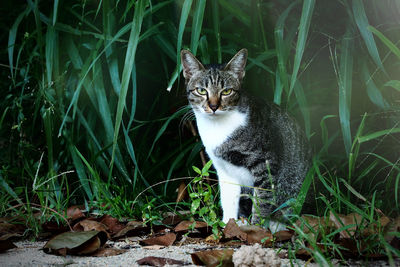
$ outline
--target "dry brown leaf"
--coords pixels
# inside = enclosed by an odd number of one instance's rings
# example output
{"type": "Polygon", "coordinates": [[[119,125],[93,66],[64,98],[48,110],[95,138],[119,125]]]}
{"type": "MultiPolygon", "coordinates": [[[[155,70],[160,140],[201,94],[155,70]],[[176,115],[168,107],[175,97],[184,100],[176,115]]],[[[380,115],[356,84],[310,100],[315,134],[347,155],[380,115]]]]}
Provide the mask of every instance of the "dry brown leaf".
{"type": "Polygon", "coordinates": [[[146,257],[136,261],[138,265],[143,265],[158,266],[173,265],[180,265],[180,266],[184,265],[188,265],[189,264],[182,261],[181,261],[168,258],[164,258],[151,256],[150,257],[146,257]]]}
{"type": "Polygon", "coordinates": [[[231,218],[226,225],[223,232],[225,238],[231,239],[232,238],[237,238],[242,241],[246,241],[247,239],[247,234],[241,230],[237,224],[236,224],[235,220],[231,218]]]}
{"type": "Polygon", "coordinates": [[[195,226],[194,227],[195,229],[206,228],[208,227],[207,223],[203,222],[195,221],[197,222],[189,221],[183,221],[179,223],[174,229],[175,232],[187,231],[190,229],[195,222],[195,226]]]}
{"type": "Polygon", "coordinates": [[[334,228],[334,224],[330,220],[312,215],[303,215],[302,214],[301,219],[297,220],[295,224],[306,234],[314,240],[316,241],[318,239],[318,235],[321,230],[324,230],[324,232],[329,232],[331,228],[334,228]]]}
{"type": "Polygon", "coordinates": [[[78,206],[72,206],[67,209],[67,219],[69,219],[71,221],[75,221],[79,219],[85,218],[85,216],[80,207],[78,206]]]}
{"type": "Polygon", "coordinates": [[[108,230],[112,236],[113,235],[114,235],[123,229],[125,226],[123,223],[119,222],[119,220],[108,215],[104,215],[100,220],[100,223],[105,224],[103,225],[107,226],[108,230]]]}
{"type": "Polygon", "coordinates": [[[22,227],[18,225],[18,226],[14,224],[11,224],[7,222],[4,222],[0,223],[0,232],[1,236],[2,234],[19,233],[23,233],[23,231],[22,227]]]}
{"type": "Polygon", "coordinates": [[[76,231],[89,231],[93,230],[98,231],[102,231],[106,233],[108,238],[110,238],[109,235],[107,226],[99,222],[87,219],[84,220],[79,222],[73,226],[73,230],[76,231]]]}
{"type": "Polygon", "coordinates": [[[18,247],[11,241],[12,240],[6,239],[4,240],[0,240],[0,253],[4,252],[10,249],[18,247]]]}
{"type": "Polygon", "coordinates": [[[77,253],[75,254],[80,255],[85,255],[93,253],[98,250],[101,246],[101,241],[99,237],[97,236],[96,236],[81,246],[76,249],[77,253]]]}
{"type": "Polygon", "coordinates": [[[351,213],[347,215],[337,214],[336,215],[331,212],[330,210],[329,219],[332,222],[336,229],[339,229],[349,225],[355,225],[345,230],[339,232],[341,238],[349,238],[354,235],[354,234],[361,223],[363,219],[361,215],[356,213],[351,213]]]}
{"type": "Polygon", "coordinates": [[[248,225],[244,226],[240,226],[240,230],[247,234],[247,240],[246,240],[248,244],[260,243],[264,246],[269,246],[271,245],[273,240],[273,236],[271,232],[261,227],[252,225],[248,225]]]}
{"type": "Polygon", "coordinates": [[[90,256],[97,257],[106,257],[119,255],[124,253],[128,251],[129,250],[124,249],[108,248],[99,248],[97,251],[90,255],[90,256]]]}
{"type": "Polygon", "coordinates": [[[48,221],[42,224],[42,228],[43,232],[46,232],[50,234],[50,235],[59,234],[64,232],[69,231],[69,230],[68,226],[60,224],[54,221],[48,221]]]}
{"type": "Polygon", "coordinates": [[[398,216],[398,217],[386,225],[384,231],[384,237],[387,242],[395,248],[398,249],[400,249],[400,238],[396,237],[393,233],[400,232],[400,216],[398,216]]]}
{"type": "Polygon", "coordinates": [[[176,211],[174,212],[166,212],[162,215],[164,219],[163,219],[162,223],[166,225],[175,225],[183,221],[183,218],[187,218],[192,213],[189,211],[176,211]]]}
{"type": "Polygon", "coordinates": [[[148,245],[156,245],[169,246],[173,244],[175,242],[176,238],[176,234],[172,233],[170,233],[160,236],[147,239],[140,241],[141,244],[148,245]]]}
{"type": "Polygon", "coordinates": [[[136,221],[129,221],[126,226],[113,236],[113,240],[118,239],[122,237],[129,236],[136,236],[143,233],[147,233],[150,232],[150,228],[149,227],[144,225],[144,223],[136,221]]]}
{"type": "Polygon", "coordinates": [[[207,267],[222,266],[234,266],[232,260],[232,256],[235,250],[231,249],[225,249],[223,250],[210,250],[193,253],[191,254],[192,260],[195,265],[206,265],[207,267]]]}
{"type": "Polygon", "coordinates": [[[177,190],[177,197],[176,202],[181,202],[186,199],[187,199],[188,195],[187,188],[186,184],[183,182],[181,182],[177,190]]]}
{"type": "Polygon", "coordinates": [[[294,232],[289,230],[283,230],[279,231],[273,234],[274,238],[278,241],[286,241],[291,239],[294,234],[294,232]]]}

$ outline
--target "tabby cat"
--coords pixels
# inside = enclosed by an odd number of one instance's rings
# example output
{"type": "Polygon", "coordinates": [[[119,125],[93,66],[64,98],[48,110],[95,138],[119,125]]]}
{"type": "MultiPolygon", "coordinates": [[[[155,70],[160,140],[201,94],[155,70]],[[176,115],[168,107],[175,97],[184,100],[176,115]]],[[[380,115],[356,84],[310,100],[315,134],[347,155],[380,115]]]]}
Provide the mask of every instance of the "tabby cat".
{"type": "Polygon", "coordinates": [[[277,106],[271,103],[265,103],[249,96],[241,86],[245,73],[245,67],[247,59],[247,50],[242,48],[227,64],[219,65],[203,65],[193,54],[186,50],[181,50],[181,60],[183,67],[183,74],[186,81],[188,100],[194,112],[200,136],[208,155],[211,159],[217,172],[220,188],[223,219],[225,223],[231,218],[250,217],[252,223],[259,223],[261,218],[268,217],[280,218],[286,209],[279,209],[275,212],[279,206],[297,195],[310,165],[310,151],[301,129],[291,117],[277,106]]]}

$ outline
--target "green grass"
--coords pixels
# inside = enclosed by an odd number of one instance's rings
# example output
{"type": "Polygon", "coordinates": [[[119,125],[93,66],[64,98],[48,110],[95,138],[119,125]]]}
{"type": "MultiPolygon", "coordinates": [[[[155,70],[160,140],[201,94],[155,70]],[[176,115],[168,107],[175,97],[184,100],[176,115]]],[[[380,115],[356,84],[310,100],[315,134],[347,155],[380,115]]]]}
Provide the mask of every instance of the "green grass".
{"type": "MultiPolygon", "coordinates": [[[[400,185],[399,146],[399,96],[400,28],[393,21],[400,11],[396,1],[382,0],[378,5],[371,1],[271,1],[259,0],[207,1],[203,0],[161,1],[85,1],[77,3],[37,0],[24,2],[5,1],[4,9],[11,15],[0,19],[0,26],[6,33],[0,54],[1,64],[0,137],[0,189],[2,193],[1,214],[12,213],[28,215],[31,233],[39,233],[41,223],[34,220],[34,211],[42,212],[42,220],[57,219],[60,223],[67,206],[85,203],[89,210],[119,217],[146,217],[153,222],[163,210],[175,210],[175,190],[180,181],[174,177],[194,177],[192,166],[201,166],[199,140],[180,123],[188,111],[181,71],[179,52],[185,47],[205,62],[223,63],[244,46],[250,51],[244,87],[261,98],[276,103],[295,116],[302,126],[314,150],[314,164],[300,194],[295,211],[299,212],[310,190],[317,215],[357,212],[370,221],[377,219],[371,205],[393,218],[399,214],[400,185]],[[151,214],[140,207],[158,211],[151,214]]],[[[322,266],[333,255],[320,250],[310,236],[295,229],[302,238],[299,244],[312,243],[314,257],[322,266]]],[[[377,247],[370,248],[391,255],[397,255],[390,246],[378,238],[377,247]]],[[[331,235],[323,236],[325,243],[337,250],[331,235]]],[[[180,209],[191,207],[196,201],[181,204],[180,209]]]]}

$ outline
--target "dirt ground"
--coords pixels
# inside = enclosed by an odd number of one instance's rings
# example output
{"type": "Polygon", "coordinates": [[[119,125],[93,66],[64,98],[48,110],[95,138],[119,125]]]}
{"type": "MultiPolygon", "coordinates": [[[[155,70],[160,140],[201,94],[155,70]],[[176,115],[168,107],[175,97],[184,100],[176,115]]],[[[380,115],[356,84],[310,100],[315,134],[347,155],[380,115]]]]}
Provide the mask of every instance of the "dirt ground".
{"type": "MultiPolygon", "coordinates": [[[[187,244],[180,246],[172,246],[161,248],[155,248],[151,249],[141,246],[136,242],[114,242],[108,241],[107,245],[111,247],[126,249],[126,253],[114,256],[104,257],[76,256],[58,256],[44,253],[42,248],[46,242],[39,242],[21,241],[14,244],[18,247],[0,254],[0,266],[139,266],[136,261],[145,257],[152,256],[170,258],[186,262],[190,266],[194,266],[191,257],[191,253],[203,250],[207,248],[217,248],[204,244],[187,244]]],[[[367,262],[357,261],[352,261],[345,263],[336,261],[331,263],[335,266],[389,266],[388,262],[382,261],[367,262]]],[[[298,260],[293,266],[308,266],[313,267],[318,264],[298,260]]],[[[290,260],[278,257],[278,266],[291,266],[290,260]]],[[[400,266],[399,258],[396,262],[396,266],[400,266]]],[[[284,255],[285,251],[280,251],[280,255],[284,255]]],[[[265,248],[265,250],[274,250],[270,248],[265,248]]],[[[180,266],[178,265],[165,265],[168,266],[180,266]]]]}

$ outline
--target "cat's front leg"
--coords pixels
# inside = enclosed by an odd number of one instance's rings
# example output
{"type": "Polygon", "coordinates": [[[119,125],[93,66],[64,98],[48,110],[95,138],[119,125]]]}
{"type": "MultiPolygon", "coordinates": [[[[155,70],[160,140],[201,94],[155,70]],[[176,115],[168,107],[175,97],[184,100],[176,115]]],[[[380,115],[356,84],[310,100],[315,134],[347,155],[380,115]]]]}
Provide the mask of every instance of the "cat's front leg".
{"type": "Polygon", "coordinates": [[[220,192],[221,200],[221,204],[223,212],[223,222],[226,223],[232,218],[236,220],[238,219],[239,206],[239,202],[240,198],[241,188],[237,180],[229,176],[225,173],[221,171],[217,171],[219,180],[220,192]]]}

